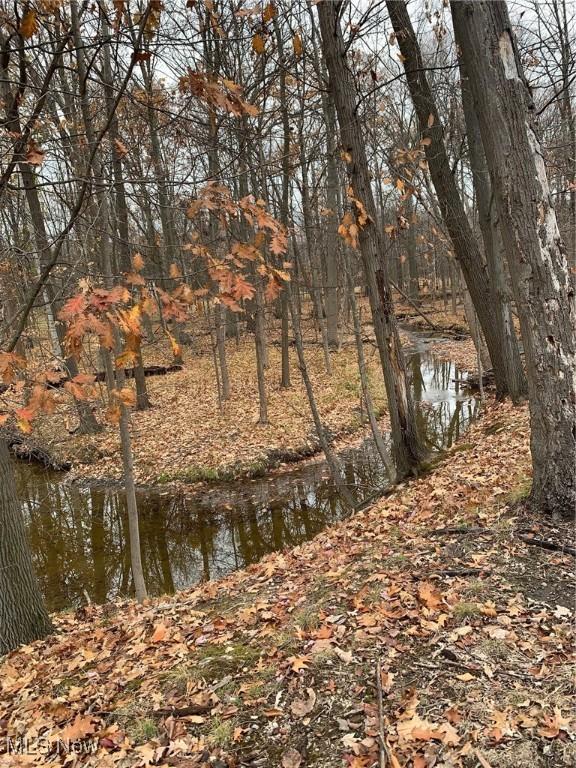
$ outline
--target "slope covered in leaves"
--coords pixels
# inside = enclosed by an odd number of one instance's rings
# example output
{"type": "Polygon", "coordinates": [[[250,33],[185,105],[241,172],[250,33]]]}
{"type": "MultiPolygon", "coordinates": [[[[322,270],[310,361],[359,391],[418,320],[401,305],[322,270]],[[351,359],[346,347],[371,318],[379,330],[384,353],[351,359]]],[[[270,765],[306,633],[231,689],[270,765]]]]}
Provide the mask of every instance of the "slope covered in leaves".
{"type": "MultiPolygon", "coordinates": [[[[86,749],[69,764],[92,766],[298,766],[367,768],[378,764],[422,768],[434,766],[568,768],[574,759],[570,654],[573,648],[569,554],[532,547],[521,536],[533,535],[535,525],[513,503],[526,492],[529,463],[527,411],[495,404],[433,473],[397,487],[391,495],[292,551],[276,554],[224,580],[142,606],[129,603],[86,608],[57,618],[58,635],[9,655],[0,668],[0,736],[45,737],[44,743],[56,745],[58,739],[74,739],[86,749]]],[[[65,756],[44,752],[24,758],[21,764],[63,764],[65,756]]],[[[550,539],[556,532],[542,523],[534,535],[550,539]]],[[[17,765],[14,756],[2,756],[0,765],[17,765]]]]}

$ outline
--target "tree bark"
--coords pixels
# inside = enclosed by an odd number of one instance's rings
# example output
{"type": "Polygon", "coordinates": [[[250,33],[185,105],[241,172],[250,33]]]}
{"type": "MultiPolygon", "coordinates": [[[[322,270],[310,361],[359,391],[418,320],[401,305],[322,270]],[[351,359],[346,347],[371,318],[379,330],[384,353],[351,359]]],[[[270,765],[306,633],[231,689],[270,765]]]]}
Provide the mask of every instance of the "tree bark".
{"type": "Polygon", "coordinates": [[[392,458],[386,446],[376,418],[369,383],[363,344],[361,322],[355,295],[355,288],[351,275],[347,271],[347,285],[352,315],[355,341],[356,345],[361,386],[364,401],[370,426],[377,450],[388,473],[390,483],[394,483],[396,479],[396,474],[392,458]]]}
{"type": "Polygon", "coordinates": [[[417,220],[413,196],[409,196],[406,205],[406,217],[409,222],[409,228],[406,233],[407,255],[409,278],[409,288],[408,293],[410,297],[414,302],[419,303],[419,280],[418,259],[416,237],[416,224],[417,220]]]}
{"type": "Polygon", "coordinates": [[[507,392],[502,341],[491,306],[493,297],[490,288],[486,269],[480,248],[468,220],[448,159],[444,143],[444,130],[426,74],[419,45],[404,0],[387,0],[386,4],[402,56],[408,84],[417,115],[422,138],[430,140],[425,147],[425,152],[441,212],[472,299],[486,340],[499,392],[503,394],[507,392]]]}
{"type": "Polygon", "coordinates": [[[259,417],[258,424],[263,425],[268,424],[267,393],[265,376],[266,360],[266,344],[265,323],[264,300],[262,289],[258,282],[255,300],[255,343],[256,359],[257,377],[259,397],[259,417]]]}
{"type": "Polygon", "coordinates": [[[337,144],[336,117],[332,93],[323,94],[323,106],[326,128],[327,155],[326,160],[326,194],[327,206],[330,211],[327,220],[327,234],[325,256],[325,303],[327,338],[328,346],[334,350],[339,347],[338,321],[338,260],[339,246],[338,223],[339,210],[338,199],[338,171],[336,158],[337,144]]]}
{"type": "MultiPolygon", "coordinates": [[[[286,82],[286,63],[284,59],[284,50],[278,15],[274,15],[274,26],[278,48],[280,62],[279,85],[283,138],[282,161],[282,190],[280,206],[280,221],[288,230],[289,222],[290,163],[290,121],[286,82]]],[[[281,388],[290,388],[291,384],[290,373],[290,361],[289,314],[288,297],[286,291],[282,291],[280,298],[281,324],[281,388]]],[[[283,266],[281,260],[279,266],[283,266]]]]}
{"type": "MultiPolygon", "coordinates": [[[[527,382],[523,369],[516,334],[514,327],[511,306],[503,262],[504,255],[501,246],[501,235],[494,205],[492,205],[492,190],[477,117],[465,67],[461,58],[460,63],[462,99],[467,134],[470,160],[478,209],[479,220],[488,270],[490,277],[490,288],[493,300],[492,305],[504,345],[503,361],[508,393],[514,403],[519,402],[521,398],[527,394],[527,382]]],[[[459,42],[458,34],[455,30],[457,44],[459,42]]]]}
{"type": "Polygon", "coordinates": [[[521,66],[506,5],[498,0],[490,2],[451,2],[452,18],[462,44],[462,55],[468,74],[497,205],[524,345],[531,418],[531,444],[533,471],[532,505],[541,512],[572,517],[576,504],[576,357],[574,296],[563,246],[551,198],[541,146],[533,125],[531,96],[521,66]]]}
{"type": "Polygon", "coordinates": [[[14,471],[6,442],[0,438],[0,656],[19,646],[44,637],[52,632],[52,627],[35,574],[15,484],[14,471]]]}
{"type": "Polygon", "coordinates": [[[333,450],[320,416],[317,405],[311,381],[309,376],[306,362],[299,318],[295,310],[294,303],[291,298],[291,287],[289,283],[284,289],[288,292],[288,299],[296,348],[298,357],[299,367],[306,392],[317,435],[335,484],[339,490],[342,499],[349,508],[353,508],[354,503],[351,491],[346,485],[340,461],[337,455],[333,450]]]}
{"type": "MultiPolygon", "coordinates": [[[[120,421],[119,426],[123,468],[123,476],[125,487],[129,528],[130,550],[130,560],[136,599],[141,603],[146,599],[147,593],[142,563],[140,539],[139,520],[135,486],[132,445],[130,426],[131,421],[129,409],[125,404],[120,402],[120,421]]],[[[124,369],[118,369],[117,376],[119,389],[125,386],[124,369]]]]}

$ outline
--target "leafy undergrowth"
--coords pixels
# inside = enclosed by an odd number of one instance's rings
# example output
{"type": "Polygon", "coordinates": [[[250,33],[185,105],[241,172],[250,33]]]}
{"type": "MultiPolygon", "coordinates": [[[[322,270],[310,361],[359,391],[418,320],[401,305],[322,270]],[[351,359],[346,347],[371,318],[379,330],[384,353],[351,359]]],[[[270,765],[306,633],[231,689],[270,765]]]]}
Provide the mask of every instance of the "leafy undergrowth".
{"type": "MultiPolygon", "coordinates": [[[[493,404],[435,472],[398,487],[391,496],[293,550],[268,556],[258,564],[222,580],[141,606],[127,602],[99,607],[90,605],[75,614],[56,616],[58,635],[8,655],[0,668],[0,744],[17,735],[54,745],[22,759],[22,764],[69,764],[89,766],[299,766],[365,768],[378,765],[381,733],[388,766],[431,767],[560,768],[574,764],[574,723],[570,721],[572,686],[569,655],[572,649],[570,557],[531,546],[518,536],[518,528],[539,527],[520,512],[529,468],[527,411],[493,404]],[[76,756],[56,755],[57,740],[75,739],[76,756]],[[376,678],[378,664],[383,705],[380,718],[376,678]]],[[[13,755],[0,757],[1,765],[18,765],[13,755]]]]}

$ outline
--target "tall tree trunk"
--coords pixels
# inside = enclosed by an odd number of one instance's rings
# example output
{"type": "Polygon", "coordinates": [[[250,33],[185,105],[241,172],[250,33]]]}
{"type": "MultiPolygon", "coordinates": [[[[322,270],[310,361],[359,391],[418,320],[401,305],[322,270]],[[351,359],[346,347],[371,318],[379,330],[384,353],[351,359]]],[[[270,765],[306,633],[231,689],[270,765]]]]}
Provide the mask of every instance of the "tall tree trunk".
{"type": "Polygon", "coordinates": [[[353,320],[354,334],[356,344],[361,387],[370,426],[377,450],[388,473],[391,484],[395,482],[396,476],[394,465],[379,428],[373,404],[369,383],[363,344],[361,322],[355,295],[355,287],[349,271],[347,271],[347,286],[353,320]]]}
{"type": "Polygon", "coordinates": [[[6,442],[0,438],[0,655],[8,652],[21,644],[25,644],[44,637],[52,632],[52,627],[35,574],[20,505],[18,500],[13,467],[6,442]]]}
{"type": "MultiPolygon", "coordinates": [[[[130,560],[136,599],[141,603],[147,598],[147,593],[142,563],[140,539],[139,518],[136,495],[133,460],[132,441],[130,430],[131,422],[130,412],[127,406],[120,402],[120,421],[119,425],[123,470],[123,476],[125,488],[129,528],[130,560]]],[[[119,389],[125,386],[125,378],[123,369],[119,369],[117,376],[119,389]]]]}
{"type": "MultiPolygon", "coordinates": [[[[131,270],[130,256],[127,205],[123,178],[122,161],[118,145],[119,140],[118,123],[116,115],[112,112],[110,127],[110,138],[115,197],[112,198],[113,206],[111,218],[115,224],[111,227],[108,221],[107,226],[111,229],[113,238],[118,247],[119,259],[117,259],[121,268],[126,271],[131,270]]],[[[111,113],[114,100],[114,82],[110,55],[109,28],[106,14],[102,12],[101,17],[103,38],[106,42],[103,47],[103,76],[107,106],[111,113]]],[[[148,394],[141,347],[139,343],[133,365],[136,390],[136,408],[140,411],[149,409],[151,404],[148,394]]],[[[102,195],[108,194],[103,190],[102,195]]]]}
{"type": "Polygon", "coordinates": [[[392,437],[398,476],[406,475],[420,463],[423,452],[417,429],[413,404],[408,384],[388,278],[385,267],[383,236],[377,224],[377,216],[364,140],[357,110],[357,91],[352,73],[348,66],[342,35],[337,15],[337,6],[330,2],[321,2],[317,7],[320,24],[323,50],[330,78],[330,85],[337,113],[342,143],[351,158],[346,167],[354,196],[364,207],[370,219],[359,230],[359,244],[364,267],[375,332],[385,383],[392,430],[392,437]]]}
{"type": "Polygon", "coordinates": [[[461,80],[462,98],[468,141],[470,160],[477,200],[479,219],[490,280],[490,287],[493,299],[492,304],[504,346],[503,362],[508,392],[513,402],[517,402],[527,394],[527,382],[524,373],[514,326],[511,306],[503,263],[504,254],[501,245],[501,236],[497,220],[496,207],[492,205],[492,190],[477,117],[474,108],[473,99],[464,64],[461,58],[461,80]]]}
{"type": "Polygon", "coordinates": [[[567,166],[565,177],[569,190],[566,208],[568,261],[573,281],[576,285],[576,119],[574,97],[574,67],[575,45],[574,36],[570,29],[570,23],[567,12],[567,0],[552,0],[551,5],[556,24],[556,31],[561,54],[562,96],[559,106],[562,130],[561,134],[563,143],[567,144],[567,166]]]}
{"type": "Polygon", "coordinates": [[[317,323],[320,330],[326,370],[331,375],[331,364],[328,341],[326,321],[321,291],[321,272],[318,263],[313,234],[314,229],[313,225],[308,174],[308,162],[304,152],[303,123],[302,117],[300,136],[300,161],[302,180],[302,204],[307,256],[310,269],[311,289],[311,296],[317,323]]]}
{"type": "Polygon", "coordinates": [[[574,299],[567,263],[551,199],[542,150],[533,125],[531,96],[521,66],[506,5],[499,0],[451,2],[452,17],[462,43],[461,52],[468,74],[497,205],[524,345],[530,404],[533,483],[531,498],[534,508],[546,513],[572,516],[576,505],[576,347],[574,299]]]}
{"type": "Polygon", "coordinates": [[[338,348],[339,344],[338,325],[338,267],[339,240],[338,229],[339,213],[338,192],[339,186],[337,160],[337,135],[335,110],[332,93],[322,93],[324,116],[326,127],[326,141],[327,145],[326,166],[326,194],[327,206],[330,211],[327,218],[327,236],[325,254],[325,302],[327,341],[330,348],[338,348]]]}
{"type": "Polygon", "coordinates": [[[409,228],[406,233],[407,247],[407,257],[409,276],[409,287],[408,294],[414,302],[419,303],[419,280],[418,259],[416,237],[416,222],[417,220],[413,196],[410,196],[407,201],[406,208],[406,217],[409,222],[409,228]]]}
{"type": "Polygon", "coordinates": [[[259,395],[259,418],[258,423],[262,425],[268,424],[268,405],[265,375],[266,363],[266,346],[265,323],[264,298],[262,288],[258,280],[255,301],[255,345],[258,389],[259,395]]]}
{"type": "Polygon", "coordinates": [[[444,143],[444,130],[427,77],[419,45],[404,0],[386,0],[389,15],[399,45],[408,84],[417,115],[422,139],[426,139],[425,152],[441,212],[472,299],[487,343],[499,393],[507,394],[507,388],[503,355],[503,343],[492,307],[493,296],[491,292],[486,268],[480,248],[468,220],[448,159],[444,143]]]}
{"type": "MultiPolygon", "coordinates": [[[[221,399],[227,401],[230,397],[230,383],[226,353],[226,324],[223,317],[221,304],[215,302],[213,311],[215,331],[217,356],[214,361],[220,369],[221,399]]],[[[208,105],[208,157],[209,181],[213,183],[220,183],[220,166],[218,150],[218,119],[216,111],[213,106],[208,105]]],[[[208,15],[203,31],[203,48],[208,70],[215,77],[220,76],[220,43],[213,31],[208,15]]],[[[210,216],[209,232],[212,247],[219,257],[221,257],[220,248],[222,240],[220,230],[220,225],[216,216],[210,216]]]]}
{"type": "MultiPolygon", "coordinates": [[[[286,84],[286,63],[284,59],[284,52],[283,41],[277,14],[274,18],[274,25],[280,61],[279,83],[283,138],[282,159],[282,191],[280,207],[280,221],[287,229],[289,225],[290,160],[290,144],[291,146],[289,108],[286,84]]],[[[289,313],[288,296],[286,291],[282,291],[280,298],[281,322],[281,388],[287,388],[291,387],[290,372],[290,362],[289,313]]]]}
{"type": "Polygon", "coordinates": [[[223,306],[219,303],[214,304],[214,320],[218,361],[221,376],[222,394],[222,400],[228,400],[230,397],[230,382],[226,354],[226,325],[222,317],[223,306]]]}

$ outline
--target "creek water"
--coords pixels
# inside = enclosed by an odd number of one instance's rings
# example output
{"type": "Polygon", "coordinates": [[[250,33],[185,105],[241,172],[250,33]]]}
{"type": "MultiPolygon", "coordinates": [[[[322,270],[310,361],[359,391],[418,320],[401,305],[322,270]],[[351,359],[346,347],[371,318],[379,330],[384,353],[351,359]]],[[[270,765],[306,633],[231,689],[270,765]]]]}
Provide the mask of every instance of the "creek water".
{"type": "MultiPolygon", "coordinates": [[[[141,490],[138,494],[143,564],[149,593],[157,595],[188,587],[200,580],[217,578],[259,560],[264,554],[299,544],[348,514],[323,460],[317,460],[263,478],[214,484],[191,496],[160,490],[141,490]]],[[[84,603],[87,594],[95,603],[132,593],[125,497],[121,488],[81,487],[66,482],[66,475],[19,462],[17,466],[18,488],[32,548],[35,565],[47,603],[53,611],[84,603]]],[[[432,451],[449,447],[459,438],[477,414],[477,400],[465,390],[465,377],[452,362],[441,361],[429,351],[430,342],[439,340],[423,334],[412,334],[412,344],[405,351],[420,427],[432,451]]],[[[347,483],[359,503],[386,487],[389,481],[372,439],[368,439],[341,452],[340,456],[347,483]]]]}

